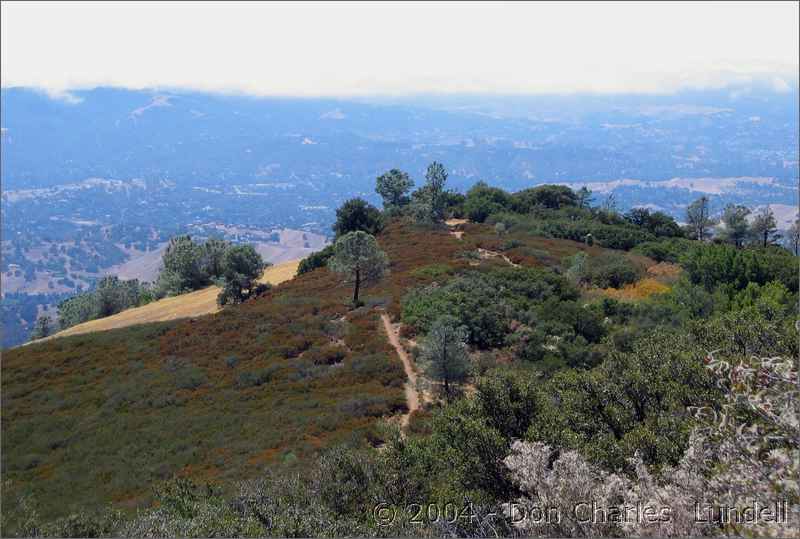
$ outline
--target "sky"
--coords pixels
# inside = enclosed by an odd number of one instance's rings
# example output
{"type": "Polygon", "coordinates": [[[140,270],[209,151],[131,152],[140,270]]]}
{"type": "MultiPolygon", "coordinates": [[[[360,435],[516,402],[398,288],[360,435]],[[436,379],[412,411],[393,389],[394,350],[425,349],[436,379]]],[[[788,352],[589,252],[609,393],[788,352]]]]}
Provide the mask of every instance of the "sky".
{"type": "Polygon", "coordinates": [[[283,4],[191,2],[87,3],[2,2],[0,50],[2,86],[36,86],[58,95],[72,89],[104,85],[134,88],[185,88],[266,95],[323,96],[402,95],[441,93],[527,94],[588,92],[668,93],[679,89],[717,87],[762,79],[779,91],[798,83],[799,2],[678,2],[656,3],[604,2],[508,3],[393,3],[283,4]]]}

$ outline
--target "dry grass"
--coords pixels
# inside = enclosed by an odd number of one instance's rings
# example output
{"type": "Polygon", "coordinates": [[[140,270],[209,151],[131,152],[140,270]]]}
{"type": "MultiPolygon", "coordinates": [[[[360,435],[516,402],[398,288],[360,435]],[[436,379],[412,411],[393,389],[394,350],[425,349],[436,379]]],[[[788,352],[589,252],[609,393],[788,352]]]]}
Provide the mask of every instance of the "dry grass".
{"type": "Polygon", "coordinates": [[[612,298],[620,300],[634,301],[648,298],[653,295],[668,292],[671,287],[651,277],[647,277],[636,282],[626,285],[621,289],[610,288],[601,290],[603,295],[612,298]]]}
{"type": "Polygon", "coordinates": [[[675,280],[680,274],[682,270],[679,265],[666,262],[660,262],[662,263],[654,264],[647,268],[647,273],[662,280],[675,280]]]}
{"type": "MultiPolygon", "coordinates": [[[[120,328],[138,324],[166,321],[200,316],[217,312],[219,308],[216,302],[220,289],[214,285],[204,289],[174,297],[169,297],[140,307],[129,309],[112,316],[79,324],[55,334],[52,338],[120,328]]],[[[299,259],[271,266],[266,269],[259,282],[268,283],[275,285],[289,280],[295,276],[299,263],[299,259]]]]}

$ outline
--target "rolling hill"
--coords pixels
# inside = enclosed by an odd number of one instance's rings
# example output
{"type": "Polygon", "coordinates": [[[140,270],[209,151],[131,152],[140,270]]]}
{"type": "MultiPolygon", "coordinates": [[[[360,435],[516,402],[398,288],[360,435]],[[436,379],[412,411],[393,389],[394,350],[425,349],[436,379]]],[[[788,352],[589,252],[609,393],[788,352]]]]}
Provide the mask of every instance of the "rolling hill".
{"type": "MultiPolygon", "coordinates": [[[[324,267],[285,281],[295,270],[296,263],[275,266],[264,278],[281,283],[265,295],[204,317],[154,322],[215,311],[215,290],[209,289],[162,301],[65,332],[62,337],[7,351],[3,357],[3,468],[10,485],[6,493],[31,493],[39,501],[42,514],[56,516],[110,502],[130,508],[149,503],[152,484],[177,474],[225,485],[275,467],[293,467],[330,445],[350,439],[381,443],[380,420],[407,412],[404,367],[383,331],[382,312],[400,320],[403,296],[411,289],[435,283],[448,275],[475,270],[541,268],[555,265],[563,257],[583,250],[595,256],[607,251],[572,241],[513,235],[516,245],[505,254],[516,268],[503,257],[478,255],[498,249],[498,239],[491,226],[468,223],[457,225],[462,234],[394,222],[378,237],[391,262],[389,277],[366,290],[365,306],[352,311],[346,305],[351,289],[324,267]]],[[[641,256],[638,260],[652,266],[653,262],[641,256]]]]}
{"type": "MultiPolygon", "coordinates": [[[[190,318],[218,312],[217,297],[221,288],[215,286],[211,286],[204,289],[181,295],[162,299],[140,307],[132,308],[111,316],[78,324],[53,335],[48,338],[55,338],[120,328],[138,324],[168,321],[183,318],[190,318]]],[[[299,264],[299,260],[293,260],[268,267],[258,282],[276,285],[293,278],[299,264]]]]}
{"type": "MultiPolygon", "coordinates": [[[[228,522],[247,522],[247,534],[330,535],[347,514],[346,535],[380,532],[367,509],[377,499],[428,496],[439,502],[450,499],[504,500],[514,492],[503,463],[515,441],[538,442],[580,453],[605,470],[622,470],[627,459],[640,454],[654,471],[679,464],[692,427],[686,407],[716,402],[719,394],[705,366],[704,347],[711,343],[728,353],[784,354],[795,345],[787,337],[797,293],[797,257],[775,246],[744,248],[689,240],[671,228],[659,235],[603,209],[566,204],[522,212],[495,210],[484,223],[453,219],[445,227],[389,214],[376,240],[390,262],[387,275],[362,289],[362,306],[351,306],[352,287],[324,264],[293,278],[295,264],[278,265],[265,278],[278,284],[261,295],[215,312],[212,288],[151,307],[161,317],[190,316],[160,321],[131,309],[126,327],[62,336],[4,352],[2,359],[2,452],[4,529],[27,531],[31,507],[39,520],[92,525],[88,528],[54,528],[53,535],[122,532],[87,518],[110,507],[143,528],[129,528],[131,535],[229,535],[228,522]],[[435,323],[450,319],[461,336],[467,372],[450,396],[425,360],[435,323]],[[287,516],[283,503],[311,502],[314,518],[287,516]],[[731,339],[728,333],[742,327],[746,316],[749,333],[731,339]],[[274,512],[275,518],[261,518],[250,505],[274,512]],[[200,528],[170,528],[189,519],[200,528]],[[378,498],[363,485],[384,489],[378,498]]],[[[389,535],[432,534],[434,528],[393,528],[389,535]]]]}

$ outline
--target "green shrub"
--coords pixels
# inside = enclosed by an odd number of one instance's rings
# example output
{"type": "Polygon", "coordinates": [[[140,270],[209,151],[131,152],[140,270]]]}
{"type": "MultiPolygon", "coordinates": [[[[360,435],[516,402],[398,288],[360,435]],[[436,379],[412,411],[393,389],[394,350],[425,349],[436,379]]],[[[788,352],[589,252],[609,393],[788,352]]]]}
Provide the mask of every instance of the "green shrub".
{"type": "Polygon", "coordinates": [[[685,253],[680,259],[681,264],[687,272],[692,283],[701,285],[710,292],[722,283],[739,290],[745,289],[750,282],[762,285],[772,281],[779,281],[792,292],[798,292],[798,281],[797,276],[798,258],[780,248],[762,248],[740,249],[731,245],[719,244],[696,244],[694,248],[685,253]]]}
{"type": "Polygon", "coordinates": [[[320,347],[312,347],[304,354],[304,358],[317,365],[331,365],[341,363],[347,355],[347,350],[343,347],[336,345],[327,345],[320,347]]]}
{"type": "Polygon", "coordinates": [[[620,288],[626,284],[635,282],[642,276],[643,271],[624,255],[616,253],[604,253],[597,257],[592,257],[588,259],[585,278],[592,284],[601,288],[620,288]]]}
{"type": "Polygon", "coordinates": [[[254,371],[247,371],[239,373],[237,377],[237,386],[240,388],[247,388],[260,386],[270,381],[281,367],[277,365],[273,365],[268,367],[254,371]]]}
{"type": "Polygon", "coordinates": [[[180,389],[195,389],[205,383],[207,379],[204,371],[196,366],[189,364],[190,365],[185,365],[176,370],[174,374],[177,387],[180,389]]]}
{"type": "Polygon", "coordinates": [[[681,257],[691,249],[695,247],[698,243],[682,238],[672,238],[656,241],[650,241],[641,243],[632,249],[632,252],[646,256],[658,262],[663,262],[678,263],[681,257]]]}
{"type": "Polygon", "coordinates": [[[333,245],[328,245],[323,249],[313,253],[301,261],[298,267],[298,275],[306,273],[318,268],[326,267],[328,260],[334,255],[333,245]]]}

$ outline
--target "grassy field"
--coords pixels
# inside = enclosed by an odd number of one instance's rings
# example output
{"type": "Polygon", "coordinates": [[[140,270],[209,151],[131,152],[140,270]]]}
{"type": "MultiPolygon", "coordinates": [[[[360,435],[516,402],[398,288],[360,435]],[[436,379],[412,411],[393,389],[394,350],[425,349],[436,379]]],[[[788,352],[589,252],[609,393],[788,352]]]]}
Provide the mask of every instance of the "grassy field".
{"type": "MultiPolygon", "coordinates": [[[[178,296],[165,298],[143,306],[126,310],[115,315],[79,324],[57,333],[50,338],[54,338],[127,327],[132,325],[173,320],[198,316],[218,312],[217,297],[220,291],[219,287],[211,286],[204,289],[178,296]]],[[[277,285],[294,277],[300,260],[294,260],[268,267],[258,282],[277,285]]]]}

